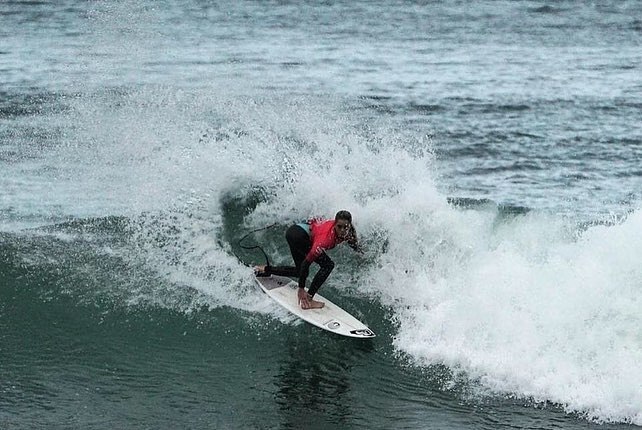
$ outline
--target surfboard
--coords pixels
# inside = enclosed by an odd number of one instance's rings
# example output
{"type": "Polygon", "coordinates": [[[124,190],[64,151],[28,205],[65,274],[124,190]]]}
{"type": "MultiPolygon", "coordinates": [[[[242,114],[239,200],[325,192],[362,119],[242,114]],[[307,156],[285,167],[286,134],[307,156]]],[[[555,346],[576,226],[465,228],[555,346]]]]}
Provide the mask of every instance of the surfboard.
{"type": "Polygon", "coordinates": [[[356,338],[372,338],[376,336],[374,332],[361,322],[349,313],[327,299],[316,293],[314,299],[324,302],[325,306],[319,309],[310,309],[304,310],[299,307],[297,293],[298,283],[289,278],[275,275],[270,276],[261,276],[255,277],[256,282],[266,294],[290,312],[305,321],[317,327],[339,335],[356,338]]]}

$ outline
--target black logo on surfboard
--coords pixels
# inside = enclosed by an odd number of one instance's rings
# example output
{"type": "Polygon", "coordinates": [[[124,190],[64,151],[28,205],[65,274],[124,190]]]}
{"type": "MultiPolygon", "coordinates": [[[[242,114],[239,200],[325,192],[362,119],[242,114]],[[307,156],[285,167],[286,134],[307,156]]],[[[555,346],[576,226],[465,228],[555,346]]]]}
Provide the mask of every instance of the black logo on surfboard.
{"type": "Polygon", "coordinates": [[[359,330],[354,330],[350,331],[351,334],[360,336],[369,337],[375,336],[373,332],[371,330],[367,329],[357,329],[359,330]]]}

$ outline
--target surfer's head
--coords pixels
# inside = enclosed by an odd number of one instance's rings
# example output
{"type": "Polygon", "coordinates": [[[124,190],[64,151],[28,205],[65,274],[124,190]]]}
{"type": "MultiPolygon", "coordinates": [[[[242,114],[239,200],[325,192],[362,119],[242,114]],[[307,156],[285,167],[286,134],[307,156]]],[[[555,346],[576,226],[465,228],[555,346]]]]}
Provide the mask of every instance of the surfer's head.
{"type": "Polygon", "coordinates": [[[345,210],[340,210],[335,216],[335,226],[334,224],[335,233],[340,237],[346,237],[349,233],[351,229],[352,217],[351,213],[345,210]]]}

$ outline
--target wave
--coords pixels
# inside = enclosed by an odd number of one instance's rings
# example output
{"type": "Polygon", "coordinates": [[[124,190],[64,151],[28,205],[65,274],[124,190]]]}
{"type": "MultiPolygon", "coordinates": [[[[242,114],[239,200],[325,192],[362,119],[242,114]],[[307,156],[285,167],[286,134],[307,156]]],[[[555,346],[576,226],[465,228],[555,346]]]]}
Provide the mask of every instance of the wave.
{"type": "MultiPolygon", "coordinates": [[[[85,95],[71,100],[69,109],[48,118],[65,129],[58,144],[41,157],[37,174],[44,181],[55,177],[55,186],[9,197],[13,220],[19,223],[21,207],[33,214],[48,213],[70,221],[16,233],[24,243],[54,237],[43,244],[25,246],[20,258],[38,265],[102,268],[96,282],[71,293],[80,298],[109,297],[124,306],[158,306],[188,313],[204,307],[268,315],[292,324],[292,320],[263,298],[248,280],[251,271],[235,254],[251,265],[261,257],[241,251],[236,242],[246,231],[278,223],[255,237],[276,262],[290,259],[281,233],[289,223],[312,216],[332,216],[338,209],[350,209],[367,252],[362,260],[340,247],[333,254],[340,265],[323,289],[385,320],[394,348],[417,366],[444,366],[469,379],[477,395],[496,393],[555,403],[594,420],[642,423],[641,343],[638,299],[642,274],[635,258],[641,253],[642,211],[607,225],[583,225],[518,205],[506,206],[489,201],[448,196],[435,182],[435,158],[430,140],[418,137],[380,116],[375,121],[360,104],[326,97],[247,96],[241,88],[233,86],[192,93],[166,88],[150,88],[85,95]],[[82,256],[91,256],[91,264],[84,263],[82,256]]],[[[376,330],[378,322],[367,321],[376,330]]]]}

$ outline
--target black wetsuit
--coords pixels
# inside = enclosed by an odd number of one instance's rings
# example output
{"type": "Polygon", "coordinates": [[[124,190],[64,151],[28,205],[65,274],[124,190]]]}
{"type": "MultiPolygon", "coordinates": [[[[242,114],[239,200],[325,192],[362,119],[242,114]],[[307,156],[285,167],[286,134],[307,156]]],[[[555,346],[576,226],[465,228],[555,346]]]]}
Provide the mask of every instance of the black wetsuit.
{"type": "MultiPolygon", "coordinates": [[[[309,271],[310,263],[306,260],[306,256],[310,252],[312,245],[310,234],[306,231],[305,227],[300,224],[295,224],[288,228],[285,235],[288,244],[296,267],[288,266],[270,266],[266,268],[266,273],[271,274],[298,278],[299,284],[299,288],[304,288],[309,271]]],[[[314,296],[333,270],[334,263],[325,252],[321,252],[313,261],[321,267],[313,279],[308,290],[309,296],[314,296]]]]}

